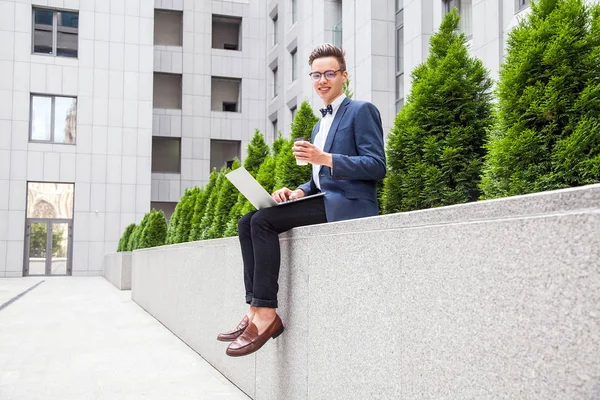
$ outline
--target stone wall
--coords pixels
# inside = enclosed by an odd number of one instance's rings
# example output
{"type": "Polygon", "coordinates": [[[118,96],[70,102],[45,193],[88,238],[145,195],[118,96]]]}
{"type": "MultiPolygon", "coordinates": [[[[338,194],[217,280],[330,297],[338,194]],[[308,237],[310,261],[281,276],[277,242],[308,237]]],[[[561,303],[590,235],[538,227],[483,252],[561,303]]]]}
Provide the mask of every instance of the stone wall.
{"type": "Polygon", "coordinates": [[[600,394],[600,184],[585,187],[294,229],[281,236],[282,258],[279,311],[287,330],[278,339],[269,341],[258,353],[242,358],[230,358],[225,355],[226,344],[215,340],[217,333],[234,328],[245,312],[241,254],[237,238],[189,243],[133,252],[132,298],[254,399],[460,399],[518,398],[539,399],[562,398],[593,399],[600,394]]]}

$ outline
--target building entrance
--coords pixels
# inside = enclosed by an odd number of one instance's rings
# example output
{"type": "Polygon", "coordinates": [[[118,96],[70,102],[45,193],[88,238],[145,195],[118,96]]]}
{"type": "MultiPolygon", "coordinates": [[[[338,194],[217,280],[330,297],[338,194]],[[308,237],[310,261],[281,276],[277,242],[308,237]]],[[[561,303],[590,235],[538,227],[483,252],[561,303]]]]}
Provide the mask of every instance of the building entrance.
{"type": "Polygon", "coordinates": [[[26,252],[24,272],[24,276],[37,276],[42,275],[49,276],[72,275],[72,220],[50,219],[28,219],[26,227],[26,252]]]}

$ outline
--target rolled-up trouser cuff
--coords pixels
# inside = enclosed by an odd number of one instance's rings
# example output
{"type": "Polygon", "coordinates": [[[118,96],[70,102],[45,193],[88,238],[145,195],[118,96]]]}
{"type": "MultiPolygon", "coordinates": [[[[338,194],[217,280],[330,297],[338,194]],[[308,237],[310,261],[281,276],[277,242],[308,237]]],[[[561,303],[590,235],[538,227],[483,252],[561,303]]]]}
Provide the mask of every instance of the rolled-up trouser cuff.
{"type": "Polygon", "coordinates": [[[246,295],[246,302],[247,304],[251,304],[252,302],[253,297],[250,293],[250,295],[246,295]]]}
{"type": "Polygon", "coordinates": [[[256,307],[277,308],[278,308],[278,304],[277,300],[265,300],[254,298],[253,297],[251,304],[252,306],[256,307]]]}

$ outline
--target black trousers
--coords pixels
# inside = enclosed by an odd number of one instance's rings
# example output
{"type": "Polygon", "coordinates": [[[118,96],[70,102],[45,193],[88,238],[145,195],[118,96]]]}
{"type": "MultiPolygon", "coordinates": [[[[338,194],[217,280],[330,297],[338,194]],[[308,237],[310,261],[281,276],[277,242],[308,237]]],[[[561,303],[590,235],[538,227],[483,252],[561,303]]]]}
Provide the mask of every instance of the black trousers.
{"type": "Polygon", "coordinates": [[[323,223],[327,222],[326,217],[323,197],[314,198],[279,206],[272,207],[248,213],[241,218],[238,223],[238,229],[244,268],[244,279],[246,294],[246,303],[256,307],[262,307],[277,308],[278,280],[281,260],[279,238],[278,234],[296,227],[323,223]]]}

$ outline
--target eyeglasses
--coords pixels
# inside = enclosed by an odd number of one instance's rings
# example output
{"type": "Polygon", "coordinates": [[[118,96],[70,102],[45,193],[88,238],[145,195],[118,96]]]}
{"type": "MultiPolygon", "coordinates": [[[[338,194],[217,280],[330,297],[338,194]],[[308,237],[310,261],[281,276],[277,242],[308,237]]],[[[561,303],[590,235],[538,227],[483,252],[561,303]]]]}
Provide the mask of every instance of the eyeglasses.
{"type": "Polygon", "coordinates": [[[320,72],[313,72],[309,73],[309,75],[312,79],[314,81],[319,81],[323,75],[325,76],[326,80],[331,80],[335,78],[337,72],[343,71],[341,70],[343,69],[339,69],[335,71],[329,70],[322,73],[320,72]]]}

